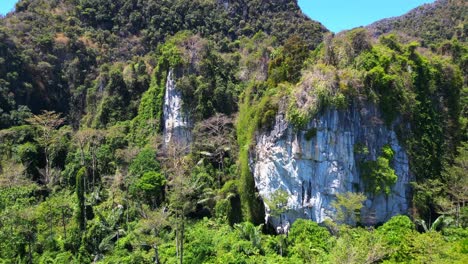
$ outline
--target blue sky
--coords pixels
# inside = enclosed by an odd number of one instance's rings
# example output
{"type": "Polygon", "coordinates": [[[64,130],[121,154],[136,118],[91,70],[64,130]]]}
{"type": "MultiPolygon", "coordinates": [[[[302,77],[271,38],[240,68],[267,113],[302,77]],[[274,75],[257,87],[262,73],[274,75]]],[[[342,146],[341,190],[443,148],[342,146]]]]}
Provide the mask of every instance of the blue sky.
{"type": "Polygon", "coordinates": [[[335,32],[360,26],[364,26],[381,19],[390,17],[399,16],[420,5],[434,2],[434,0],[299,0],[299,4],[305,14],[306,14],[312,19],[320,22],[331,31],[335,32]]]}
{"type": "MultiPolygon", "coordinates": [[[[397,16],[401,15],[418,6],[424,3],[431,3],[435,0],[299,0],[299,4],[304,12],[311,18],[320,22],[326,26],[330,30],[334,32],[338,32],[345,29],[350,29],[355,27],[367,25],[383,18],[397,16]]],[[[0,13],[5,14],[13,9],[17,0],[0,0],[0,13]]]]}
{"type": "Polygon", "coordinates": [[[17,0],[0,0],[0,14],[2,14],[4,15],[10,11],[12,11],[17,0]]]}

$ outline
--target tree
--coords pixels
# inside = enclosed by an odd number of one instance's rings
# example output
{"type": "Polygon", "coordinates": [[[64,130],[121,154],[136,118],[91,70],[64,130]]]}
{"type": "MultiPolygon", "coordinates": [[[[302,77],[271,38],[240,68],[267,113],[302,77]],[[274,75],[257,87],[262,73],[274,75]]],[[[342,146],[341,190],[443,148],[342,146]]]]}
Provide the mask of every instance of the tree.
{"type": "Polygon", "coordinates": [[[5,161],[0,160],[0,187],[9,187],[9,188],[17,186],[25,185],[28,181],[25,176],[25,173],[26,169],[22,164],[14,162],[12,159],[5,161]]]}
{"type": "Polygon", "coordinates": [[[163,196],[164,187],[167,181],[164,175],[159,172],[150,171],[145,173],[144,173],[142,177],[136,181],[135,186],[133,191],[137,193],[142,193],[145,198],[149,201],[153,208],[157,208],[155,207],[162,202],[163,196]]]}
{"type": "Polygon", "coordinates": [[[330,258],[330,263],[342,264],[357,263],[364,263],[368,264],[375,263],[380,263],[386,259],[390,253],[391,250],[389,249],[385,239],[382,235],[378,235],[375,231],[361,228],[342,228],[341,232],[329,254],[330,258]]]}
{"type": "Polygon", "coordinates": [[[43,147],[45,156],[45,161],[46,163],[45,168],[44,179],[44,183],[47,184],[51,183],[52,158],[53,158],[52,148],[54,144],[58,142],[58,133],[57,128],[63,124],[65,120],[61,118],[59,114],[53,111],[44,111],[39,115],[33,115],[33,117],[26,119],[29,123],[37,128],[39,133],[36,139],[41,146],[43,147]]]}
{"type": "Polygon", "coordinates": [[[137,228],[136,233],[141,235],[142,239],[144,238],[143,234],[151,232],[152,236],[144,241],[146,243],[151,244],[155,251],[154,259],[156,264],[160,264],[159,251],[159,246],[161,242],[160,233],[165,227],[169,226],[168,218],[168,214],[163,210],[151,211],[147,211],[143,210],[143,219],[139,223],[137,228]]]}
{"type": "Polygon", "coordinates": [[[325,34],[323,43],[324,45],[324,62],[328,65],[337,65],[337,56],[335,50],[333,38],[334,37],[332,33],[329,33],[325,34]]]}
{"type": "Polygon", "coordinates": [[[141,178],[144,174],[144,173],[152,171],[157,171],[160,169],[160,165],[156,159],[156,154],[154,150],[149,148],[145,148],[139,152],[137,156],[133,159],[129,167],[129,173],[133,176],[139,178],[141,178]]]}
{"type": "Polygon", "coordinates": [[[237,224],[234,225],[234,229],[238,232],[239,236],[240,239],[244,239],[250,241],[252,244],[252,246],[260,250],[261,248],[261,241],[262,237],[261,237],[263,225],[256,226],[253,224],[249,222],[245,222],[237,224]]]}
{"type": "Polygon", "coordinates": [[[290,247],[290,255],[297,255],[301,257],[306,263],[315,262],[314,260],[320,259],[320,257],[329,251],[331,247],[330,241],[331,235],[328,230],[324,227],[319,226],[317,223],[310,220],[302,219],[298,219],[293,223],[290,231],[288,236],[288,240],[290,247]]]}
{"type": "MultiPolygon", "coordinates": [[[[197,124],[194,131],[195,144],[194,148],[200,150],[200,153],[212,160],[218,165],[218,170],[222,173],[224,173],[224,160],[228,152],[229,153],[235,153],[232,149],[235,145],[235,141],[233,137],[233,129],[234,127],[232,118],[223,114],[217,113],[212,117],[197,124]]],[[[217,176],[218,188],[221,188],[221,175],[218,171],[217,176]]]]}
{"type": "Polygon", "coordinates": [[[86,147],[88,147],[88,152],[90,153],[91,157],[92,184],[93,189],[95,186],[96,176],[97,164],[98,166],[97,152],[98,148],[103,140],[105,135],[103,131],[95,129],[85,129],[77,132],[74,137],[75,142],[77,143],[80,151],[81,162],[80,166],[85,166],[87,167],[85,155],[86,153],[86,147]]]}
{"type": "Polygon", "coordinates": [[[132,161],[129,167],[129,173],[131,176],[129,186],[130,195],[140,198],[144,198],[152,204],[153,208],[160,202],[162,201],[163,188],[166,183],[166,177],[159,172],[161,167],[159,163],[156,159],[156,154],[154,150],[148,147],[140,151],[136,157],[132,161]]]}
{"type": "Polygon", "coordinates": [[[118,241],[121,236],[126,234],[125,230],[120,226],[123,218],[124,210],[123,206],[119,205],[111,209],[113,210],[105,216],[101,212],[97,210],[95,211],[98,218],[93,223],[92,227],[89,228],[86,238],[91,238],[96,239],[97,243],[95,245],[100,253],[103,253],[112,250],[115,241],[118,241]],[[93,231],[98,231],[96,230],[103,231],[97,234],[93,231]]]}
{"type": "Polygon", "coordinates": [[[67,241],[67,227],[69,219],[72,215],[73,210],[73,206],[72,201],[70,195],[66,192],[60,192],[48,197],[45,201],[39,204],[36,211],[37,211],[38,220],[40,221],[38,227],[38,233],[45,234],[45,244],[43,247],[47,250],[54,250],[57,245],[56,239],[56,235],[60,229],[62,229],[63,239],[67,241]]]}
{"type": "Polygon", "coordinates": [[[398,178],[396,174],[394,169],[390,166],[392,159],[393,161],[394,153],[390,145],[384,145],[381,150],[381,154],[376,161],[372,160],[361,162],[361,173],[365,183],[365,190],[374,194],[383,193],[389,195],[391,191],[391,187],[396,183],[398,178]]]}
{"type": "Polygon", "coordinates": [[[445,184],[447,189],[446,190],[450,197],[453,205],[455,206],[455,213],[456,225],[459,226],[460,222],[460,216],[461,208],[465,206],[468,201],[468,142],[463,142],[458,149],[458,155],[455,159],[453,164],[445,170],[444,176],[445,184]]]}
{"type": "Polygon", "coordinates": [[[37,173],[37,168],[38,162],[40,158],[39,157],[38,149],[37,145],[32,143],[33,142],[27,142],[17,147],[17,153],[22,163],[25,167],[25,174],[26,174],[30,177],[31,177],[37,173]]]}
{"type": "Polygon", "coordinates": [[[33,246],[36,240],[37,234],[37,217],[34,208],[25,208],[18,212],[14,215],[15,219],[15,223],[14,227],[18,235],[24,240],[21,242],[28,245],[28,263],[34,263],[33,258],[33,246]]]}
{"type": "Polygon", "coordinates": [[[420,183],[416,182],[412,182],[413,192],[413,203],[416,210],[413,216],[423,218],[428,225],[431,226],[433,221],[433,212],[438,211],[436,199],[437,201],[439,197],[444,197],[444,184],[438,179],[428,179],[420,183]]]}
{"type": "Polygon", "coordinates": [[[76,176],[76,193],[78,202],[77,211],[77,220],[80,228],[83,232],[86,228],[86,215],[85,196],[85,192],[84,188],[85,186],[84,179],[85,181],[86,168],[82,167],[78,172],[76,176]]]}
{"type": "Polygon", "coordinates": [[[372,48],[371,39],[369,34],[367,30],[363,28],[357,28],[348,33],[349,35],[353,53],[351,56],[356,57],[363,52],[371,49],[372,48]]]}
{"type": "Polygon", "coordinates": [[[402,215],[392,217],[388,222],[381,226],[377,230],[377,235],[381,236],[389,247],[390,251],[391,258],[395,261],[399,263],[404,262],[408,257],[409,253],[411,250],[411,240],[413,239],[415,232],[413,223],[409,217],[402,215]]]}
{"type": "Polygon", "coordinates": [[[303,67],[304,62],[307,58],[309,54],[307,45],[301,37],[297,35],[293,35],[285,42],[284,46],[273,53],[273,57],[270,63],[269,67],[269,71],[270,79],[276,84],[286,81],[293,83],[298,82],[301,76],[301,71],[303,67]]]}
{"type": "Polygon", "coordinates": [[[65,198],[63,197],[59,197],[59,199],[57,199],[57,205],[56,205],[60,212],[60,224],[62,225],[65,241],[67,238],[67,224],[69,219],[72,215],[72,207],[70,204],[68,199],[61,199],[60,201],[60,198],[65,198]]]}
{"type": "Polygon", "coordinates": [[[363,206],[363,202],[367,199],[366,196],[361,193],[347,192],[343,194],[337,194],[337,199],[332,202],[332,206],[336,211],[336,221],[342,223],[350,225],[356,225],[357,222],[360,221],[360,211],[363,206]]]}
{"type": "Polygon", "coordinates": [[[195,203],[194,198],[192,197],[197,189],[196,182],[194,182],[189,178],[191,165],[189,159],[184,156],[187,151],[185,147],[182,147],[176,144],[173,144],[166,147],[166,156],[164,159],[163,166],[164,170],[169,176],[169,186],[170,190],[169,195],[169,207],[174,217],[174,223],[176,234],[176,252],[179,259],[179,263],[183,264],[184,236],[186,219],[186,215],[193,210],[195,203]]]}
{"type": "MultiPolygon", "coordinates": [[[[265,202],[267,205],[270,211],[271,216],[280,218],[280,225],[282,225],[282,214],[286,211],[287,207],[288,199],[289,195],[288,192],[282,189],[278,189],[272,194],[270,199],[266,199],[265,202]]],[[[284,233],[288,232],[285,229],[283,233],[284,233]]]]}

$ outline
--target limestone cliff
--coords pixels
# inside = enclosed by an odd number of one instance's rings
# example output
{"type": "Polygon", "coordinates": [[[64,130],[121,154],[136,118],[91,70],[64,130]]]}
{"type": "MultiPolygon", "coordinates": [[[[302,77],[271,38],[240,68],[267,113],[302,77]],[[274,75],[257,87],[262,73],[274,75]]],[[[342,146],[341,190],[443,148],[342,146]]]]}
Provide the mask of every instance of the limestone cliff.
{"type": "Polygon", "coordinates": [[[270,216],[267,204],[266,221],[277,227],[282,226],[286,229],[296,218],[305,218],[320,222],[333,217],[335,212],[331,204],[335,199],[337,193],[364,191],[364,183],[359,171],[358,158],[354,148],[356,144],[365,145],[369,152],[366,158],[372,160],[376,159],[383,146],[388,144],[394,150],[394,157],[390,164],[398,178],[389,195],[365,193],[368,198],[361,213],[362,221],[366,224],[372,224],[384,221],[395,215],[407,213],[410,200],[408,196],[409,183],[411,178],[407,153],[399,143],[395,132],[387,127],[381,120],[379,110],[372,104],[366,103],[360,106],[354,104],[345,110],[327,109],[310,121],[305,129],[297,131],[287,122],[283,113],[278,114],[272,131],[260,132],[256,138],[256,145],[254,150],[251,154],[251,167],[255,180],[256,187],[264,200],[269,199],[276,190],[281,189],[287,192],[289,197],[286,212],[282,214],[280,218],[270,216]]]}
{"type": "Polygon", "coordinates": [[[165,90],[163,111],[164,125],[163,136],[165,145],[172,144],[177,144],[183,147],[188,146],[192,139],[191,129],[192,125],[189,116],[183,108],[182,93],[176,88],[175,81],[174,70],[170,70],[168,73],[165,90]]]}

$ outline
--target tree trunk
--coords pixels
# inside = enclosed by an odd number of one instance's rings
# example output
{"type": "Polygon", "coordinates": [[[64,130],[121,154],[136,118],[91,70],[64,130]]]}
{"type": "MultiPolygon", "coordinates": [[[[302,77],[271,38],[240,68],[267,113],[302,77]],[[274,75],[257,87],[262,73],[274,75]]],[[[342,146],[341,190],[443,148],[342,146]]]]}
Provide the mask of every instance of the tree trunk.
{"type": "Polygon", "coordinates": [[[221,177],[220,170],[224,175],[224,171],[223,156],[225,155],[221,154],[220,155],[218,158],[219,160],[218,170],[217,175],[218,173],[218,188],[221,188],[221,177]]]}
{"type": "Polygon", "coordinates": [[[184,219],[185,221],[183,214],[181,218],[182,221],[181,226],[182,224],[181,231],[181,236],[179,244],[180,242],[180,264],[183,264],[183,248],[184,244],[183,246],[184,236],[184,219]]]}
{"type": "MultiPolygon", "coordinates": [[[[84,230],[86,230],[87,213],[86,204],[86,195],[85,197],[86,191],[86,185],[84,185],[84,192],[83,196],[84,202],[83,210],[84,220],[85,225],[84,226],[84,230]]],[[[86,182],[85,177],[83,177],[84,179],[85,184],[86,182]]]]}
{"type": "Polygon", "coordinates": [[[97,164],[96,159],[96,153],[95,153],[96,151],[94,146],[93,145],[92,156],[93,161],[92,168],[93,166],[92,171],[92,183],[93,189],[94,191],[95,183],[95,178],[96,162],[97,164]]]}
{"type": "Polygon", "coordinates": [[[47,147],[45,147],[44,150],[45,157],[46,161],[45,174],[45,181],[44,179],[45,184],[48,184],[49,182],[49,175],[50,177],[49,172],[50,174],[49,165],[50,167],[49,163],[50,163],[49,159],[49,155],[47,147]]]}
{"type": "Polygon", "coordinates": [[[81,164],[79,164],[83,167],[85,164],[85,158],[84,151],[84,147],[82,143],[80,143],[80,148],[81,160],[81,164]]]}
{"type": "Polygon", "coordinates": [[[29,248],[28,252],[29,260],[29,264],[33,264],[32,255],[32,248],[31,241],[29,241],[28,244],[29,248]]]}
{"type": "Polygon", "coordinates": [[[155,257],[155,264],[160,264],[159,256],[158,247],[155,243],[154,247],[155,253],[154,259],[155,257]]]}
{"type": "Polygon", "coordinates": [[[283,243],[281,237],[279,243],[280,241],[280,256],[283,257],[283,243]]]}
{"type": "Polygon", "coordinates": [[[64,232],[64,238],[66,241],[67,237],[67,233],[65,219],[65,215],[63,207],[62,209],[62,224],[64,232]]]}
{"type": "Polygon", "coordinates": [[[126,192],[128,192],[126,189],[125,194],[125,199],[127,204],[126,205],[126,221],[127,233],[129,230],[129,224],[128,226],[129,218],[129,212],[130,204],[128,198],[128,193],[126,192]]]}
{"type": "MultiPolygon", "coordinates": [[[[179,253],[179,225],[180,224],[176,223],[176,233],[175,237],[176,241],[175,240],[176,244],[176,255],[178,258],[180,254],[179,253]]],[[[176,213],[176,222],[178,218],[177,214],[176,213]]]]}

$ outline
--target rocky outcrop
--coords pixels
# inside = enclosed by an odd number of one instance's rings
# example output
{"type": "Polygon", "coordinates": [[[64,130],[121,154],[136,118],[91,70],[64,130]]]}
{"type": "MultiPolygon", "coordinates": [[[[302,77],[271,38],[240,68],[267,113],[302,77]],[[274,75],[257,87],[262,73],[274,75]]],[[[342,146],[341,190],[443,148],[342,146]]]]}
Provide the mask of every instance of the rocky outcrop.
{"type": "Polygon", "coordinates": [[[182,147],[188,147],[192,139],[191,128],[192,130],[192,124],[189,116],[183,108],[182,93],[176,88],[175,81],[174,70],[170,70],[168,74],[166,83],[163,109],[164,127],[163,133],[164,143],[167,147],[170,144],[176,144],[182,147]]]}
{"type": "Polygon", "coordinates": [[[366,104],[361,107],[354,105],[345,110],[328,109],[309,122],[306,129],[297,131],[286,120],[284,114],[278,113],[273,130],[259,133],[256,138],[256,146],[251,155],[251,167],[255,180],[256,187],[264,200],[269,199],[276,190],[281,189],[288,193],[287,210],[279,217],[271,217],[266,203],[266,221],[274,225],[276,229],[287,228],[296,218],[305,218],[320,222],[333,217],[335,212],[331,204],[336,198],[336,194],[348,192],[362,192],[364,188],[364,183],[359,171],[358,158],[354,148],[356,144],[365,145],[369,152],[366,158],[375,160],[384,145],[390,145],[395,154],[391,164],[398,178],[389,195],[381,194],[374,195],[365,193],[368,198],[365,202],[361,214],[362,221],[366,224],[373,224],[387,220],[394,215],[407,213],[409,205],[409,183],[411,178],[407,153],[399,143],[395,132],[387,127],[381,120],[379,110],[372,104],[366,104]]]}

